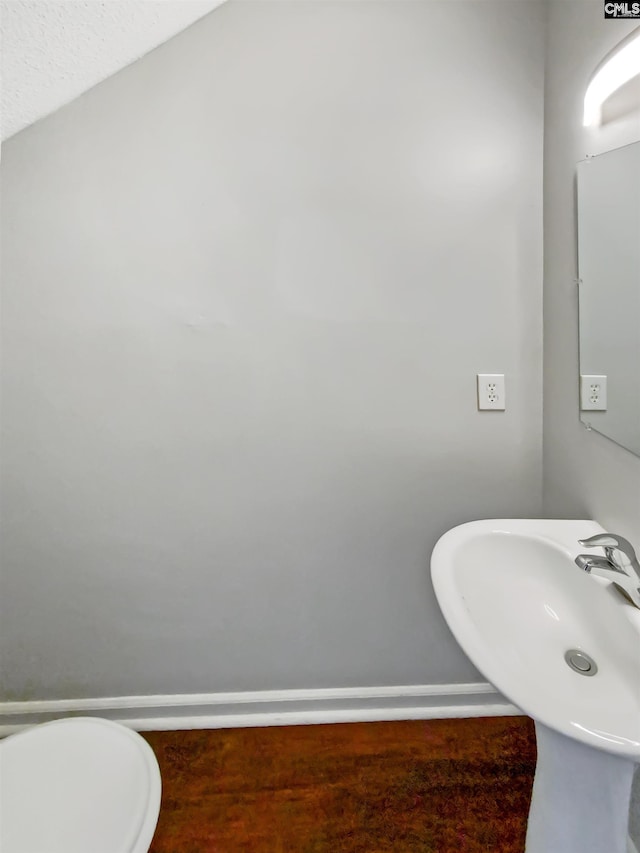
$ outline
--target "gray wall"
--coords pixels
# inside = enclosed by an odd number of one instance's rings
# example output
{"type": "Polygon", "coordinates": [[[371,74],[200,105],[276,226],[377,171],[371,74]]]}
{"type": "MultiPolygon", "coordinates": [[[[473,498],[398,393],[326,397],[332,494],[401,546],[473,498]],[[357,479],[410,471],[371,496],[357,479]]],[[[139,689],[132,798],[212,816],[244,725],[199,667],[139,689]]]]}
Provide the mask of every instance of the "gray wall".
{"type": "Polygon", "coordinates": [[[238,3],[231,1],[184,33],[54,115],[13,137],[3,148],[4,410],[2,649],[6,658],[6,697],[39,698],[303,687],[463,682],[480,678],[453,641],[435,603],[427,566],[437,536],[457,523],[481,517],[536,516],[541,510],[541,297],[543,12],[536,2],[238,3]],[[475,373],[507,373],[507,413],[476,412],[475,373]]]}
{"type": "MultiPolygon", "coordinates": [[[[544,237],[545,241],[544,334],[544,510],[550,517],[591,518],[640,546],[640,459],[594,431],[587,431],[579,421],[578,382],[578,342],[576,226],[574,183],[576,163],[590,154],[597,154],[640,139],[640,113],[624,111],[598,128],[582,128],[582,100],[588,80],[602,58],[637,25],[637,21],[604,20],[601,0],[551,0],[548,5],[545,119],[544,237]]],[[[629,828],[636,845],[640,848],[640,774],[636,773],[629,828]]]]}

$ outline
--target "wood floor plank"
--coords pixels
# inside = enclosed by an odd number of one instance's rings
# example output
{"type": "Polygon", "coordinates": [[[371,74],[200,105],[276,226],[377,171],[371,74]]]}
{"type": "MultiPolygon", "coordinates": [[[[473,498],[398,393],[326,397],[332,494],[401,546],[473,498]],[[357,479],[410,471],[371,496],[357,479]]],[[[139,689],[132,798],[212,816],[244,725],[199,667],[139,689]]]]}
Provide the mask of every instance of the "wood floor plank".
{"type": "Polygon", "coordinates": [[[523,717],[490,718],[146,733],[146,738],[157,755],[163,779],[163,799],[158,827],[150,853],[439,853],[522,853],[536,756],[533,722],[523,717]]]}

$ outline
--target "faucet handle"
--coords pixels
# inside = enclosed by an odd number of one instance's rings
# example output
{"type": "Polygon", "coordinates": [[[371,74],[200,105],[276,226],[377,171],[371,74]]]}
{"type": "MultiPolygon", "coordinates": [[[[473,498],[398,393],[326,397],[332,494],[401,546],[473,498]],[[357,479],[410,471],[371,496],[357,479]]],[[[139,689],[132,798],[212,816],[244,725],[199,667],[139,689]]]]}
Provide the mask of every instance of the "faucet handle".
{"type": "Polygon", "coordinates": [[[605,533],[601,533],[582,540],[578,540],[579,545],[587,547],[611,547],[623,550],[628,547],[633,553],[633,548],[629,542],[624,538],[616,534],[605,533]]]}
{"type": "Polygon", "coordinates": [[[638,564],[634,548],[628,540],[621,536],[616,534],[603,533],[595,535],[583,540],[578,540],[580,545],[586,547],[603,547],[607,558],[612,564],[619,568],[633,567],[637,571],[638,564]],[[621,560],[619,554],[624,555],[621,560]]]}

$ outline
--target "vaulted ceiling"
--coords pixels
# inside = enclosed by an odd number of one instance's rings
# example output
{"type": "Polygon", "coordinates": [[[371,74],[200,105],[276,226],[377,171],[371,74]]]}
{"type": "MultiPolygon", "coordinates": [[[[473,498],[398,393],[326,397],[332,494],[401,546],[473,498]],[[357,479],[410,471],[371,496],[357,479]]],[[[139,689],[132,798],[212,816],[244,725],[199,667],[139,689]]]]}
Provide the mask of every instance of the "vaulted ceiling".
{"type": "Polygon", "coordinates": [[[2,44],[2,107],[1,118],[2,140],[57,109],[166,41],[221,4],[225,0],[73,0],[0,0],[0,17],[2,44]]]}

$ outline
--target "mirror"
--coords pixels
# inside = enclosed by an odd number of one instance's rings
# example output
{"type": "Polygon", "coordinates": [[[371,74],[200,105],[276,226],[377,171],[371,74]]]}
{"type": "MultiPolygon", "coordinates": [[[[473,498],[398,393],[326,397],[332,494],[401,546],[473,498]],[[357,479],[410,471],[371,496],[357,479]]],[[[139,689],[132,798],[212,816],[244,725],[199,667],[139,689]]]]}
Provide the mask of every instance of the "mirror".
{"type": "Polygon", "coordinates": [[[640,456],[640,141],[580,162],[577,168],[579,298],[580,368],[580,414],[581,422],[640,456]]]}

